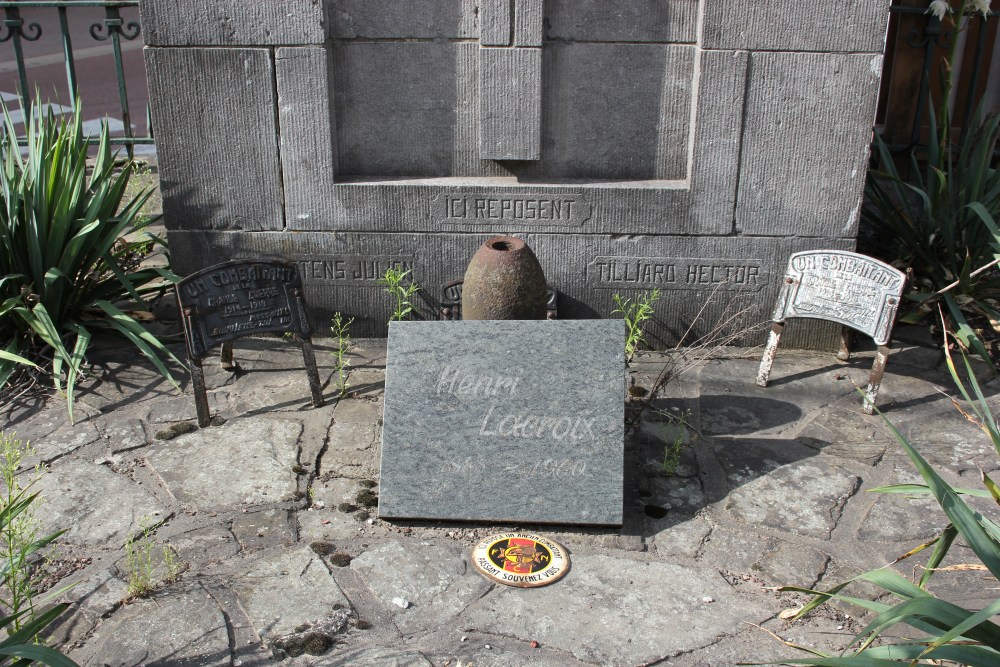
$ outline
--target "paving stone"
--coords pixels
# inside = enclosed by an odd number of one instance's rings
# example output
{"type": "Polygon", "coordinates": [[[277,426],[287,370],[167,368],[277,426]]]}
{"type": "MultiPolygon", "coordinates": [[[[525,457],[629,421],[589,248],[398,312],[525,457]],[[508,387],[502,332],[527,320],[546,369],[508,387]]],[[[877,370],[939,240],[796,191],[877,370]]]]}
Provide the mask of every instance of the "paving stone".
{"type": "Polygon", "coordinates": [[[162,521],[170,517],[171,511],[145,488],[130,479],[116,474],[104,465],[66,460],[43,473],[34,489],[43,497],[43,505],[37,515],[42,524],[42,534],[49,534],[58,530],[69,529],[59,540],[72,544],[114,549],[120,549],[127,538],[138,533],[144,520],[162,521]]]}
{"type": "Polygon", "coordinates": [[[258,633],[263,637],[271,638],[292,633],[299,625],[321,621],[329,617],[338,609],[349,609],[350,604],[318,556],[303,545],[293,549],[281,548],[260,554],[231,579],[229,587],[235,591],[258,633]]]}
{"type": "MultiPolygon", "coordinates": [[[[74,451],[98,441],[101,437],[94,421],[79,421],[75,424],[65,424],[43,437],[31,441],[31,445],[34,451],[33,455],[25,457],[21,467],[33,467],[39,463],[48,464],[74,451]]],[[[25,438],[17,437],[23,441],[25,438]]]]}
{"type": "Polygon", "coordinates": [[[705,506],[705,494],[699,478],[667,477],[665,478],[653,478],[648,480],[650,496],[643,499],[647,520],[646,525],[648,530],[654,533],[661,532],[657,527],[657,521],[672,524],[688,519],[705,506]]]}
{"type": "Polygon", "coordinates": [[[391,536],[386,523],[375,519],[373,512],[360,510],[352,513],[345,513],[333,508],[326,508],[319,510],[307,510],[297,514],[299,538],[304,544],[319,541],[331,541],[336,543],[340,540],[365,538],[366,539],[380,539],[391,536]],[[364,512],[368,512],[370,516],[366,517],[364,512]],[[370,518],[372,523],[367,523],[370,518]]]}
{"type": "Polygon", "coordinates": [[[295,520],[291,512],[283,509],[270,509],[263,511],[237,515],[233,520],[231,530],[245,553],[280,545],[288,547],[296,542],[295,520]]]}
{"type": "Polygon", "coordinates": [[[491,587],[490,583],[474,572],[463,549],[408,541],[404,542],[392,542],[366,551],[351,562],[351,569],[357,572],[380,601],[393,612],[394,623],[405,633],[438,626],[460,613],[471,603],[486,593],[491,587]],[[394,598],[402,598],[411,604],[403,610],[393,603],[394,598]]]}
{"type": "Polygon", "coordinates": [[[384,369],[376,369],[352,368],[350,372],[346,385],[348,394],[353,398],[362,397],[374,397],[381,396],[384,392],[384,386],[385,374],[384,369]]]}
{"type": "Polygon", "coordinates": [[[776,443],[747,440],[716,446],[715,453],[724,467],[731,490],[724,504],[726,510],[747,523],[821,539],[829,539],[842,512],[844,504],[858,489],[859,479],[844,469],[818,457],[802,461],[796,459],[801,450],[776,443]]]}
{"type": "MultiPolygon", "coordinates": [[[[902,424],[899,428],[906,438],[935,469],[949,469],[960,474],[969,471],[978,472],[979,466],[988,472],[1000,469],[1000,458],[989,437],[975,425],[968,421],[951,405],[943,405],[941,409],[928,409],[923,419],[911,424],[902,424]]],[[[893,460],[909,460],[901,446],[896,446],[892,453],[893,460]]]]}
{"type": "Polygon", "coordinates": [[[760,622],[770,615],[755,602],[737,594],[715,570],[683,567],[666,563],[643,563],[600,555],[573,555],[571,572],[557,584],[537,589],[500,588],[461,617],[461,628],[530,641],[536,640],[546,647],[567,652],[577,659],[604,665],[625,665],[648,664],[668,656],[708,645],[746,623],[760,622]]]}
{"type": "Polygon", "coordinates": [[[374,424],[381,421],[382,413],[382,403],[377,401],[350,398],[338,401],[335,409],[334,418],[337,423],[349,423],[374,424]]]}
{"type": "Polygon", "coordinates": [[[99,626],[95,633],[81,649],[71,652],[69,656],[82,664],[125,666],[142,664],[209,665],[227,666],[231,664],[228,632],[223,612],[203,588],[196,586],[186,591],[171,591],[149,600],[138,601],[124,607],[99,626]]]}
{"type": "Polygon", "coordinates": [[[704,544],[712,531],[712,525],[700,518],[694,518],[683,522],[660,527],[655,520],[648,520],[644,532],[658,557],[662,559],[679,557],[693,559],[701,552],[704,544]]]}
{"type": "Polygon", "coordinates": [[[897,443],[881,419],[862,414],[860,403],[844,399],[835,406],[814,413],[812,417],[797,434],[796,440],[802,444],[828,455],[836,457],[860,462],[870,466],[875,466],[885,454],[887,449],[897,443]]]}
{"type": "Polygon", "coordinates": [[[789,585],[808,587],[814,586],[824,572],[830,559],[828,555],[813,548],[775,539],[764,553],[759,565],[761,572],[768,583],[778,586],[789,585]]]}
{"type": "Polygon", "coordinates": [[[108,568],[87,568],[59,582],[58,587],[73,585],[71,589],[60,596],[59,600],[71,603],[70,610],[45,629],[50,642],[65,646],[85,639],[101,621],[101,619],[115,611],[127,594],[127,585],[108,568]]]}
{"type": "MultiPolygon", "coordinates": [[[[911,497],[895,494],[877,493],[868,495],[874,501],[865,514],[857,533],[858,538],[865,541],[898,542],[911,542],[919,540],[926,540],[940,533],[948,523],[948,519],[932,495],[911,497]]],[[[891,484],[913,483],[924,484],[923,478],[911,467],[894,466],[891,484]]]]}
{"type": "Polygon", "coordinates": [[[273,504],[291,498],[297,489],[297,476],[293,469],[297,464],[298,440],[302,427],[297,422],[261,417],[230,420],[222,426],[203,429],[149,447],[146,458],[173,496],[184,505],[199,510],[214,510],[235,508],[241,505],[273,504]]]}
{"type": "Polygon", "coordinates": [[[349,422],[343,423],[336,421],[330,426],[327,447],[320,462],[320,469],[338,476],[354,478],[375,477],[379,471],[378,461],[380,445],[378,426],[374,424],[349,422]]]}
{"type": "MultiPolygon", "coordinates": [[[[154,424],[195,420],[197,416],[193,396],[173,396],[164,397],[152,402],[145,421],[154,424]]],[[[212,395],[209,393],[210,409],[212,408],[212,395]]]]}
{"type": "Polygon", "coordinates": [[[794,427],[813,410],[832,403],[852,393],[855,388],[843,378],[844,368],[831,354],[829,365],[816,368],[815,359],[780,349],[771,374],[772,380],[767,388],[756,387],[754,383],[759,366],[759,359],[728,360],[705,365],[699,376],[701,391],[700,405],[701,431],[706,435],[781,434],[794,427]]]}
{"type": "Polygon", "coordinates": [[[13,416],[8,419],[3,429],[6,435],[34,445],[70,422],[65,409],[55,409],[54,401],[50,401],[47,409],[38,410],[32,413],[28,413],[19,418],[13,416]]]}
{"type": "Polygon", "coordinates": [[[756,534],[721,526],[714,529],[706,540],[699,558],[727,573],[758,575],[761,571],[760,562],[770,545],[768,538],[756,534]]]}
{"type": "Polygon", "coordinates": [[[206,526],[171,536],[166,541],[177,552],[179,559],[186,563],[209,565],[216,564],[238,554],[240,550],[240,546],[232,533],[221,524],[215,523],[206,526]]]}
{"type": "Polygon", "coordinates": [[[311,489],[312,494],[311,499],[314,507],[322,509],[337,509],[340,504],[347,503],[356,505],[356,497],[359,491],[365,487],[360,486],[355,479],[334,477],[329,479],[319,479],[313,482],[311,489]]]}
{"type": "Polygon", "coordinates": [[[364,648],[337,652],[324,658],[323,664],[330,667],[435,667],[433,663],[420,651],[402,648],[364,648]]]}
{"type": "Polygon", "coordinates": [[[111,453],[116,454],[136,449],[145,446],[149,440],[144,428],[142,420],[136,419],[113,420],[103,428],[104,438],[108,440],[111,453]]]}

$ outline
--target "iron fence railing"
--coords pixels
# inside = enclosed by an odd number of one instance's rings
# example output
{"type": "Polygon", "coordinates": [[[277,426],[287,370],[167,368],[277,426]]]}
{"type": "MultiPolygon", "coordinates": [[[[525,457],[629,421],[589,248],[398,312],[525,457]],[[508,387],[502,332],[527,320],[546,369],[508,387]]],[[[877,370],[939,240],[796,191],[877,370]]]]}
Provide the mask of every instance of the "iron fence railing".
{"type": "MultiPolygon", "coordinates": [[[[951,40],[958,38],[951,29],[947,29],[935,15],[928,13],[928,8],[893,5],[889,10],[897,19],[906,16],[927,18],[922,27],[910,27],[905,34],[906,44],[912,49],[923,52],[917,99],[913,108],[913,123],[909,133],[909,143],[889,142],[889,148],[894,152],[903,152],[922,145],[928,117],[934,66],[951,45],[951,40]]],[[[977,14],[971,17],[967,34],[967,45],[971,42],[971,64],[962,59],[962,77],[969,83],[958,93],[965,99],[955,100],[957,108],[961,108],[960,131],[965,132],[976,109],[978,84],[983,76],[989,74],[985,56],[991,34],[989,22],[997,20],[1000,15],[999,11],[992,11],[985,17],[977,14]]],[[[892,49],[894,45],[888,44],[886,49],[892,49]]],[[[891,76],[893,72],[885,72],[885,76],[891,76]]],[[[913,104],[913,100],[907,100],[907,104],[913,104]]],[[[969,53],[967,46],[965,54],[969,53]]]]}
{"type": "MultiPolygon", "coordinates": [[[[136,40],[141,36],[140,22],[124,19],[120,10],[127,8],[138,8],[139,0],[18,0],[14,1],[0,1],[4,16],[0,30],[0,43],[8,42],[12,43],[17,73],[17,93],[22,111],[29,109],[32,99],[24,50],[24,42],[36,42],[43,37],[43,27],[37,22],[26,22],[20,11],[30,8],[47,8],[57,11],[60,37],[70,103],[75,113],[79,99],[79,84],[77,76],[76,60],[67,10],[79,8],[104,8],[104,18],[89,26],[89,35],[94,41],[111,42],[124,136],[112,136],[112,143],[125,146],[131,157],[136,144],[154,144],[151,120],[148,105],[146,109],[147,136],[136,136],[133,128],[124,68],[122,42],[136,40]]],[[[91,143],[96,143],[99,138],[91,138],[91,143]]]]}

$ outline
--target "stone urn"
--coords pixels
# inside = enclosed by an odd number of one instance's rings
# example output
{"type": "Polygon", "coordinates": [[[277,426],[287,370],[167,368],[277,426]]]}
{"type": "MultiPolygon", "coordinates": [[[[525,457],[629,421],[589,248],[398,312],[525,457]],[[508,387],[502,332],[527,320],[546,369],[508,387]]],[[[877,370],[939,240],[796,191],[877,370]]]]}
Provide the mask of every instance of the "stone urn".
{"type": "Polygon", "coordinates": [[[488,240],[480,247],[471,260],[465,273],[461,298],[462,320],[529,320],[546,319],[547,288],[544,273],[534,253],[522,239],[512,237],[498,236],[488,240]]]}

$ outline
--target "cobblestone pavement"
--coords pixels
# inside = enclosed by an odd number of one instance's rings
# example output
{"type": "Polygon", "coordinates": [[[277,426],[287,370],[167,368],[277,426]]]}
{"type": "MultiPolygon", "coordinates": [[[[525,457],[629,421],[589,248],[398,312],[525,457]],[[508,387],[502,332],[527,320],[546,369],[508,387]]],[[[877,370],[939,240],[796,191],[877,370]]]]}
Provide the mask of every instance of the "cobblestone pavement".
{"type": "MultiPolygon", "coordinates": [[[[699,362],[670,384],[635,436],[626,441],[625,523],[621,530],[520,526],[549,536],[569,547],[573,569],[563,580],[541,589],[514,589],[492,584],[473,571],[467,557],[476,540],[505,527],[439,522],[386,522],[378,519],[367,490],[377,491],[385,341],[359,341],[353,352],[348,398],[336,401],[331,388],[332,360],[321,340],[317,351],[328,403],[312,409],[298,346],[279,340],[237,341],[238,373],[206,365],[210,404],[225,424],[183,432],[195,419],[190,385],[179,395],[131,353],[107,352],[79,393],[76,424],[70,424],[61,399],[18,405],[5,414],[6,429],[31,442],[47,469],[37,484],[45,499],[38,513],[48,531],[65,528],[53,567],[69,573],[71,610],[53,637],[81,665],[397,665],[504,666],[644,665],[711,666],[780,659],[796,653],[769,634],[820,649],[840,649],[860,626],[847,607],[828,606],[804,621],[789,623],[778,616],[807,598],[773,590],[777,585],[826,586],[885,563],[937,533],[947,522],[932,501],[870,493],[868,489],[917,477],[880,418],[863,415],[852,383],[865,383],[870,354],[842,364],[832,354],[780,351],[767,390],[754,386],[758,351],[731,351],[726,358],[699,362]],[[160,583],[151,597],[127,602],[126,544],[140,537],[145,526],[153,543],[151,577],[160,583]],[[680,438],[687,443],[672,475],[664,469],[665,447],[680,438]],[[163,546],[183,571],[169,583],[163,546]]],[[[878,404],[950,482],[974,487],[979,470],[1000,467],[989,441],[957,412],[946,394],[953,391],[938,351],[910,344],[892,356],[878,404]]],[[[643,354],[632,371],[638,385],[648,385],[670,355],[643,354]]],[[[969,606],[990,592],[955,588],[969,606]]],[[[974,556],[958,552],[955,562],[974,562],[974,556]]],[[[1000,386],[995,380],[985,386],[992,397],[1000,386]]]]}

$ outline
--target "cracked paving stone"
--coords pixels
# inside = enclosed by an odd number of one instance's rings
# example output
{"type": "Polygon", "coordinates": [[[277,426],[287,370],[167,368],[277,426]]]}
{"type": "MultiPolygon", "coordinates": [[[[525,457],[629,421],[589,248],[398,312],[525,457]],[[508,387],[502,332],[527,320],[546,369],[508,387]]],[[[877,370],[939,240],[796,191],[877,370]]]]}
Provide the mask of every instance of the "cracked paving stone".
{"type": "Polygon", "coordinates": [[[380,369],[359,369],[351,369],[346,386],[347,394],[353,397],[372,396],[381,396],[384,392],[385,372],[380,369]]]}
{"type": "Polygon", "coordinates": [[[297,422],[260,417],[231,420],[222,426],[198,430],[165,442],[158,442],[149,448],[146,459],[173,496],[184,505],[200,511],[233,509],[242,505],[257,505],[277,503],[291,498],[297,489],[297,475],[292,469],[297,463],[298,444],[301,427],[297,422]]]}
{"type": "Polygon", "coordinates": [[[70,657],[80,664],[118,666],[165,664],[176,665],[231,665],[229,637],[226,622],[222,612],[213,599],[199,585],[185,592],[170,591],[150,599],[134,602],[121,608],[109,619],[102,623],[83,647],[71,653],[70,657]]]}
{"type": "Polygon", "coordinates": [[[711,525],[700,517],[669,525],[657,525],[663,523],[655,520],[646,520],[646,532],[656,553],[659,557],[674,556],[689,558],[695,558],[700,552],[706,540],[712,531],[711,525]]]}
{"type": "MultiPolygon", "coordinates": [[[[909,542],[916,540],[927,540],[940,533],[948,523],[948,519],[933,496],[916,496],[912,497],[898,494],[876,493],[868,495],[874,496],[874,503],[866,513],[857,534],[859,539],[866,541],[909,542]]],[[[924,484],[923,479],[915,471],[896,466],[893,475],[893,484],[908,483],[924,484]]]]}
{"type": "Polygon", "coordinates": [[[263,511],[237,515],[233,520],[231,530],[244,551],[255,551],[275,546],[291,546],[296,540],[295,522],[291,513],[283,509],[272,509],[263,511]]]}
{"type": "Polygon", "coordinates": [[[222,561],[239,553],[240,546],[231,532],[220,524],[213,524],[171,536],[166,542],[174,548],[182,562],[193,563],[206,563],[222,561]]]}
{"type": "Polygon", "coordinates": [[[350,604],[319,557],[303,545],[292,549],[278,548],[268,552],[258,552],[253,560],[241,565],[242,571],[226,581],[226,585],[235,592],[258,634],[270,638],[291,634],[300,626],[306,623],[312,624],[334,616],[335,610],[350,609],[350,604]]]}
{"type": "Polygon", "coordinates": [[[320,465],[322,470],[330,472],[339,477],[376,477],[379,467],[378,459],[379,453],[379,430],[376,424],[348,422],[344,423],[335,421],[330,427],[327,448],[322,457],[320,465]]]}
{"type": "Polygon", "coordinates": [[[342,399],[336,405],[334,416],[335,422],[343,424],[350,423],[375,424],[380,421],[382,414],[382,402],[359,399],[342,399]]]}
{"type": "MultiPolygon", "coordinates": [[[[50,463],[63,456],[100,440],[101,436],[95,424],[89,421],[78,421],[75,425],[67,424],[42,437],[30,441],[35,452],[30,456],[26,456],[22,464],[21,468],[33,467],[38,463],[50,463]]],[[[19,434],[18,439],[24,439],[19,434]]]]}
{"type": "Polygon", "coordinates": [[[653,478],[647,481],[650,496],[644,499],[647,517],[655,520],[664,518],[675,522],[679,519],[688,519],[705,506],[705,495],[700,481],[696,478],[674,477],[666,478],[653,478]],[[654,507],[666,511],[665,516],[660,516],[658,512],[649,509],[654,507]]]}
{"type": "Polygon", "coordinates": [[[462,548],[413,542],[391,542],[360,554],[351,563],[350,568],[358,573],[379,600],[394,613],[394,623],[405,633],[437,626],[458,614],[468,605],[488,591],[492,584],[473,571],[462,548]],[[403,598],[410,603],[410,608],[402,609],[392,603],[394,598],[403,598]]]}
{"type": "Polygon", "coordinates": [[[831,456],[857,461],[873,467],[881,460],[889,447],[897,446],[895,438],[881,419],[874,419],[863,414],[854,400],[847,404],[816,412],[815,418],[805,425],[796,438],[801,444],[831,456]]]}
{"type": "Polygon", "coordinates": [[[792,585],[804,587],[813,587],[825,570],[830,560],[828,555],[809,547],[781,541],[773,540],[759,563],[759,567],[767,582],[774,585],[792,585]]]}
{"type": "Polygon", "coordinates": [[[101,621],[103,617],[112,613],[127,594],[127,585],[110,570],[105,568],[91,569],[76,573],[58,583],[58,587],[73,586],[58,599],[71,604],[70,609],[45,629],[51,643],[66,645],[85,639],[101,621]]]}
{"type": "MultiPolygon", "coordinates": [[[[970,470],[978,474],[979,466],[988,473],[1000,469],[997,453],[989,437],[979,428],[962,417],[958,411],[949,405],[933,418],[927,418],[901,428],[901,432],[907,439],[935,469],[947,468],[961,474],[970,470]]],[[[896,447],[892,460],[909,460],[902,447],[896,447]]]]}
{"type": "Polygon", "coordinates": [[[63,463],[47,470],[40,478],[34,489],[44,498],[43,510],[37,514],[42,523],[42,533],[46,534],[68,528],[68,532],[60,537],[59,541],[80,545],[116,549],[121,548],[128,537],[140,531],[140,523],[145,519],[164,520],[171,515],[169,509],[142,486],[130,479],[116,474],[105,466],[93,463],[72,461],[63,463]]]}
{"type": "Polygon", "coordinates": [[[535,589],[518,589],[501,587],[462,616],[461,624],[464,630],[515,638],[525,642],[536,640],[544,647],[567,652],[582,661],[611,666],[646,664],[680,653],[711,644],[719,638],[739,631],[748,623],[760,623],[771,613],[735,591],[714,569],[632,561],[600,555],[573,555],[570,574],[556,584],[535,589]]]}
{"type": "Polygon", "coordinates": [[[364,648],[341,652],[337,652],[324,657],[322,664],[328,667],[434,667],[435,663],[433,663],[419,651],[404,649],[382,648],[364,648]]]}
{"type": "Polygon", "coordinates": [[[858,477],[824,460],[809,450],[787,441],[745,440],[716,445],[716,455],[725,469],[730,491],[724,503],[725,510],[749,524],[821,539],[829,539],[840,517],[845,503],[858,489],[860,482],[858,477]]]}
{"type": "Polygon", "coordinates": [[[141,421],[137,419],[111,421],[104,430],[104,435],[110,445],[111,454],[115,454],[136,449],[144,446],[149,442],[141,421]]]}

